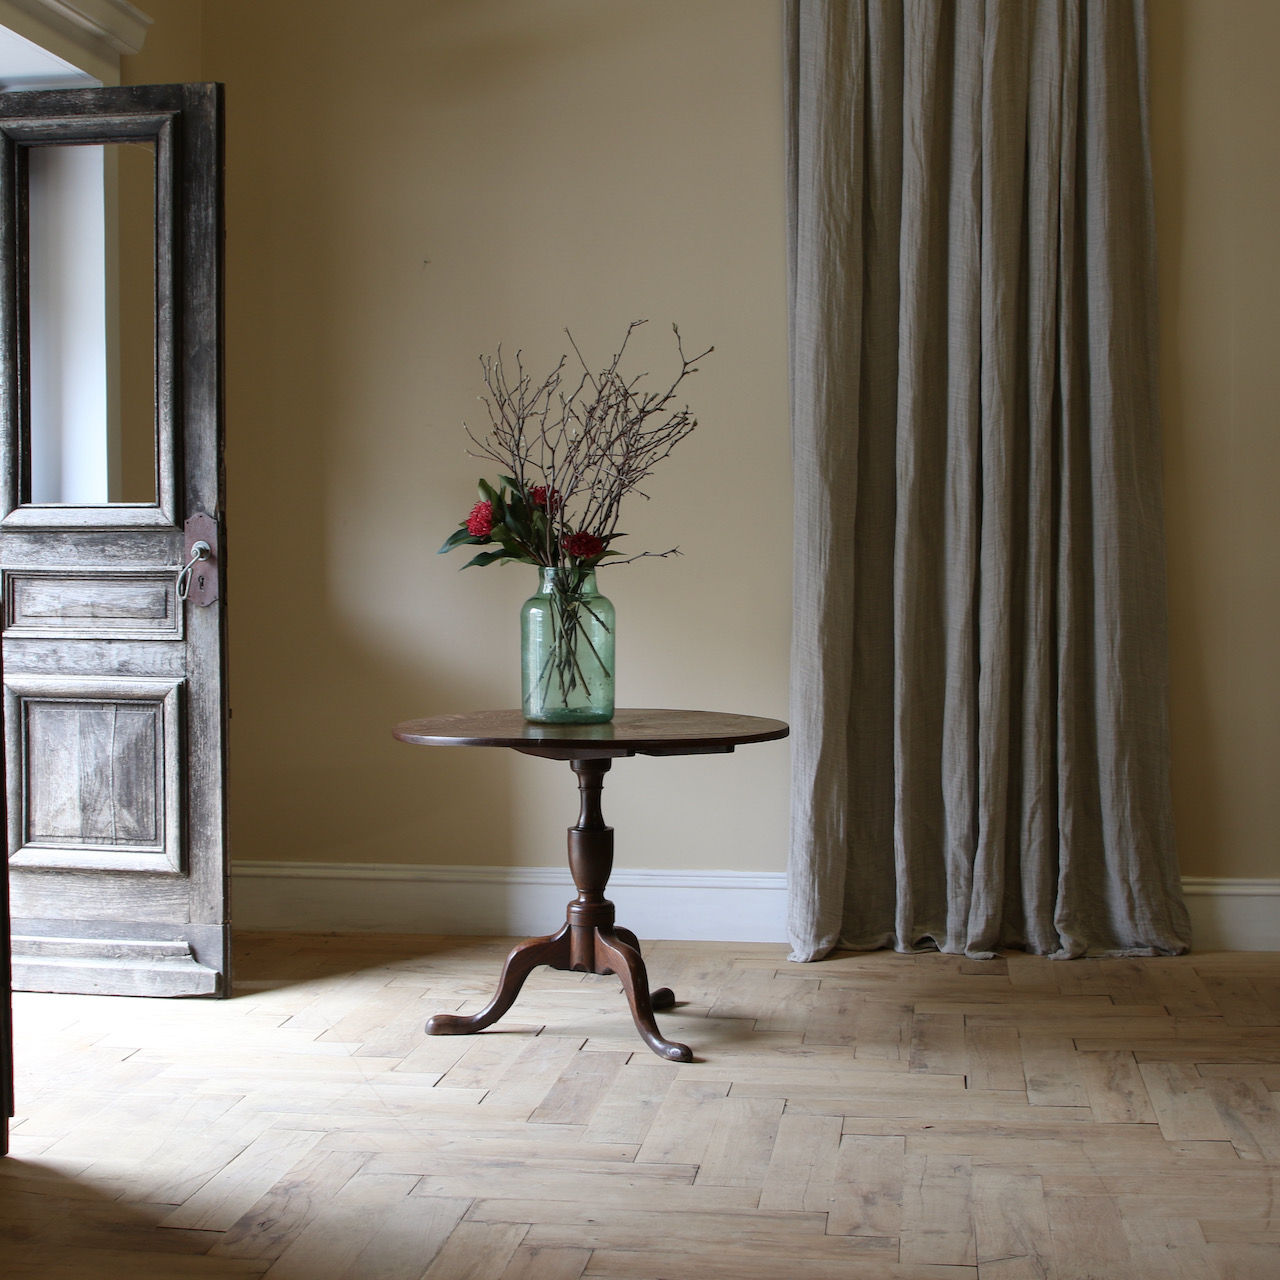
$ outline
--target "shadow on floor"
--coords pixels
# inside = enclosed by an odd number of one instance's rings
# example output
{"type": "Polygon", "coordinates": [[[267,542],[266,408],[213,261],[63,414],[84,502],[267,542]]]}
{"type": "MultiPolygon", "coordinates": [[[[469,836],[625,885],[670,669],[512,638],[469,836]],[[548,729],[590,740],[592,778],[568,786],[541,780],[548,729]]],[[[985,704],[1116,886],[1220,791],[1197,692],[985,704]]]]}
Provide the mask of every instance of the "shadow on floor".
{"type": "Polygon", "coordinates": [[[51,1161],[10,1158],[0,1159],[0,1272],[10,1280],[136,1280],[139,1276],[194,1277],[216,1278],[260,1274],[270,1264],[202,1256],[222,1235],[216,1232],[167,1229],[157,1224],[174,1209],[171,1205],[143,1206],[115,1200],[82,1182],[70,1172],[79,1162],[63,1162],[67,1168],[57,1168],[51,1161]]]}

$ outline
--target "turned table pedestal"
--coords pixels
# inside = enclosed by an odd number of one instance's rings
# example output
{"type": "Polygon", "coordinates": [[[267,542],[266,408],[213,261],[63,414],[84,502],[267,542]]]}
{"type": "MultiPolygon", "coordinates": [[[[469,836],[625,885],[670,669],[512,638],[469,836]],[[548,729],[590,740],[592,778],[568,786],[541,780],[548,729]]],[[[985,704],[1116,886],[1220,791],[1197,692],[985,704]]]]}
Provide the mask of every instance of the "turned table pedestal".
{"type": "Polygon", "coordinates": [[[633,756],[681,756],[732,752],[736,746],[786,737],[789,728],[782,721],[742,715],[672,710],[618,710],[610,723],[597,725],[536,725],[525,721],[519,711],[492,711],[439,716],[402,723],[393,730],[394,737],[410,744],[510,748],[526,754],[568,761],[577,778],[580,803],[578,822],[568,830],[568,860],[579,895],[568,904],[566,922],[555,934],[521,942],[506,959],[494,997],[484,1009],[472,1016],[438,1014],[425,1025],[428,1034],[472,1034],[492,1025],[510,1009],[530,971],[538,966],[600,974],[616,974],[621,980],[638,1033],[656,1054],[671,1061],[692,1061],[689,1047],[663,1038],[653,1013],[676,1002],[671,989],[651,991],[636,935],[615,923],[615,905],[604,896],[613,861],[613,830],[604,823],[601,806],[602,781],[614,758],[633,756]]]}

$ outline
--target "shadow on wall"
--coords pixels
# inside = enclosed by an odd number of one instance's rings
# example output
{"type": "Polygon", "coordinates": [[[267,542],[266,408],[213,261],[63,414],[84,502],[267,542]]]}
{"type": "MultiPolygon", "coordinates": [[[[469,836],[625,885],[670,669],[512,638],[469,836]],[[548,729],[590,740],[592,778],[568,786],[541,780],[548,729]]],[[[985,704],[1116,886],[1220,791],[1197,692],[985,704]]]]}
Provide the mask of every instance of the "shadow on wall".
{"type": "MultiPolygon", "coordinates": [[[[630,653],[645,653],[619,694],[625,705],[707,705],[776,714],[784,694],[788,522],[781,500],[748,525],[726,570],[719,510],[706,488],[762,490],[786,467],[784,294],[776,14],[757,3],[753,23],[724,23],[725,4],[641,6],[393,3],[372,6],[357,25],[276,15],[253,41],[242,40],[251,5],[205,6],[205,71],[228,85],[228,452],[232,697],[232,851],[242,861],[560,865],[571,795],[507,753],[405,747],[389,739],[391,725],[412,716],[515,705],[518,682],[516,617],[533,575],[514,567],[462,573],[434,550],[471,505],[480,465],[468,457],[459,419],[480,416],[478,355],[521,341],[534,368],[563,351],[561,323],[607,345],[628,320],[649,315],[656,333],[671,319],[723,351],[694,405],[722,428],[662,476],[661,539],[684,544],[689,561],[627,584],[638,602],[622,629],[630,653]],[[688,660],[662,664],[643,643],[684,623],[688,660]],[[741,655],[717,638],[730,609],[740,611],[741,655]],[[720,695],[697,703],[699,663],[720,695]]],[[[641,504],[625,517],[638,545],[647,532],[641,504]]],[[[693,785],[672,792],[676,808],[696,809],[693,785]]],[[[776,771],[771,796],[776,831],[784,801],[776,771]]],[[[762,838],[752,858],[781,858],[762,838]]],[[[610,805],[640,789],[620,781],[610,805]]]]}
{"type": "MultiPolygon", "coordinates": [[[[387,317],[369,318],[371,352],[351,349],[351,285],[341,277],[355,265],[321,166],[284,156],[285,176],[314,199],[297,243],[282,253],[271,232],[280,212],[270,203],[271,184],[258,184],[236,164],[235,128],[229,130],[228,442],[230,683],[233,714],[230,742],[231,851],[235,859],[407,863],[500,861],[514,821],[506,752],[469,753],[406,747],[390,738],[393,724],[415,716],[494,705],[493,685],[470,666],[461,612],[442,600],[433,610],[423,564],[454,522],[419,498],[431,474],[431,444],[405,406],[421,402],[408,324],[399,323],[387,350],[387,317]],[[482,829],[496,849],[468,859],[482,829]]],[[[477,630],[493,630],[501,593],[488,590],[472,616],[477,630]]],[[[429,296],[402,283],[402,295],[387,299],[388,308],[428,310],[429,296]]],[[[251,113],[253,100],[228,93],[229,112],[251,113]]]]}

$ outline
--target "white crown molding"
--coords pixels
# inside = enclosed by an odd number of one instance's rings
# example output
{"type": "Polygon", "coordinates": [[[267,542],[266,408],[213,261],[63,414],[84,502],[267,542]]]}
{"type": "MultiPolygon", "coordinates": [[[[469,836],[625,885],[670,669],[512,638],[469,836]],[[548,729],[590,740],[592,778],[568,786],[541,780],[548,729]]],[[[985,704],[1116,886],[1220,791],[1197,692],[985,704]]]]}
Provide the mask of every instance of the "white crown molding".
{"type": "Polygon", "coordinates": [[[0,23],[15,32],[106,84],[119,83],[119,56],[139,52],[153,19],[124,0],[0,0],[0,23]]]}
{"type": "Polygon", "coordinates": [[[152,19],[125,0],[8,0],[38,16],[51,17],[86,33],[95,41],[106,46],[117,54],[135,54],[141,50],[152,19]]]}

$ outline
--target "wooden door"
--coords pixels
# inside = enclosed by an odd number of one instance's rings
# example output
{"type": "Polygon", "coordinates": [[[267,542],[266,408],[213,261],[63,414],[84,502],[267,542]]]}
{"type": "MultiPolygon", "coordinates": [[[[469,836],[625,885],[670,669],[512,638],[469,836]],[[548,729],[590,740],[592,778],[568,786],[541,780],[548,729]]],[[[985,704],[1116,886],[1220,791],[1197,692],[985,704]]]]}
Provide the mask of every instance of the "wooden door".
{"type": "Polygon", "coordinates": [[[178,85],[0,94],[0,565],[3,615],[4,715],[14,987],[20,990],[176,996],[222,994],[226,990],[228,914],[224,789],[226,720],[221,392],[222,114],[220,85],[178,85]]]}
{"type": "MultiPolygon", "coordinates": [[[[10,1139],[10,1121],[15,1114],[14,1099],[14,1064],[10,951],[10,935],[7,876],[0,876],[0,1157],[8,1155],[10,1139]]],[[[0,753],[0,827],[3,826],[5,801],[4,790],[4,760],[0,753]]],[[[0,679],[2,679],[2,658],[0,658],[0,679]]]]}

